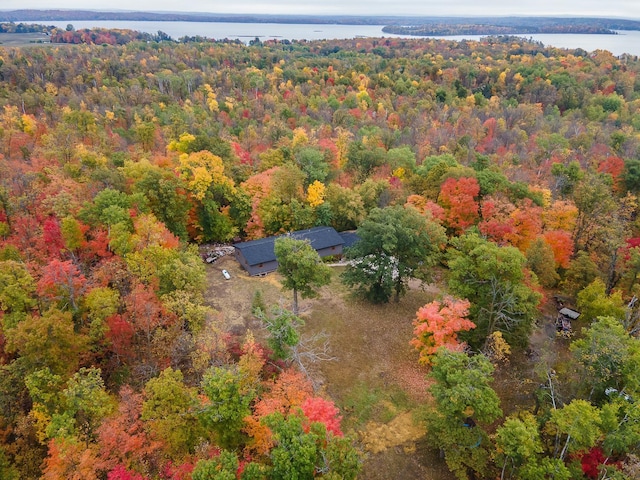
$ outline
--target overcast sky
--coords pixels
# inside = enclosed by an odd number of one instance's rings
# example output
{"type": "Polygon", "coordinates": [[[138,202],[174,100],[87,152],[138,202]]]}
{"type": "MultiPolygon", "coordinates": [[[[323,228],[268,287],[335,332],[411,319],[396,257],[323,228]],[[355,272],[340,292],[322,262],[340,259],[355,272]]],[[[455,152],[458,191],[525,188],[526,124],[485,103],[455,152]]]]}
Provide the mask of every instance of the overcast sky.
{"type": "Polygon", "coordinates": [[[541,16],[558,15],[620,17],[640,20],[640,0],[537,0],[525,2],[517,0],[275,0],[189,0],[185,1],[165,0],[0,0],[0,10],[25,9],[75,9],[196,12],[223,13],[322,14],[367,15],[407,15],[434,16],[453,15],[457,16],[522,15],[537,15],[541,16]]]}

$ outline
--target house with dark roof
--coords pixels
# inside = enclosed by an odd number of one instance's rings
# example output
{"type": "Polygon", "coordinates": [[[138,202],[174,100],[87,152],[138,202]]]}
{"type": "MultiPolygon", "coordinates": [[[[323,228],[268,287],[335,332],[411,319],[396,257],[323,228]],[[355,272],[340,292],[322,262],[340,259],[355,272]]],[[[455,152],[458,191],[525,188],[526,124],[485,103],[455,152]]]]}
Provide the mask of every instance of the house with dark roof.
{"type": "MultiPolygon", "coordinates": [[[[266,238],[234,244],[235,250],[235,258],[246,271],[252,276],[268,273],[276,270],[278,265],[274,251],[274,245],[278,235],[266,238]]],[[[322,226],[300,231],[291,232],[287,234],[297,239],[304,239],[309,241],[311,245],[318,253],[320,257],[342,254],[342,249],[345,242],[335,229],[331,227],[322,226]]]]}
{"type": "Polygon", "coordinates": [[[352,246],[358,241],[360,240],[360,238],[355,231],[342,231],[344,232],[339,232],[339,234],[342,238],[344,242],[343,246],[343,250],[348,248],[352,246]]]}

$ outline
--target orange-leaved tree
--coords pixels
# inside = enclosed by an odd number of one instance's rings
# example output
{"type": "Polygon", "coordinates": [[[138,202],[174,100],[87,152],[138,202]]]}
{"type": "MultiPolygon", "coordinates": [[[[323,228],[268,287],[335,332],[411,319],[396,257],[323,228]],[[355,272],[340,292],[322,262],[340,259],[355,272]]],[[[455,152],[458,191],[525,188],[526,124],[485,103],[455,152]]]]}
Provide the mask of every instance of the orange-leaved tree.
{"type": "Polygon", "coordinates": [[[439,197],[439,204],[445,209],[445,225],[457,233],[461,233],[471,226],[477,223],[479,216],[479,205],[477,199],[480,191],[480,187],[477,180],[471,177],[457,178],[449,178],[442,184],[439,197]]]}
{"type": "Polygon", "coordinates": [[[447,296],[441,301],[433,301],[420,308],[413,323],[415,336],[410,342],[420,353],[420,363],[430,366],[432,358],[441,347],[446,348],[451,351],[462,351],[466,344],[457,340],[457,332],[466,331],[476,328],[475,324],[466,318],[469,313],[470,301],[447,296]]]}

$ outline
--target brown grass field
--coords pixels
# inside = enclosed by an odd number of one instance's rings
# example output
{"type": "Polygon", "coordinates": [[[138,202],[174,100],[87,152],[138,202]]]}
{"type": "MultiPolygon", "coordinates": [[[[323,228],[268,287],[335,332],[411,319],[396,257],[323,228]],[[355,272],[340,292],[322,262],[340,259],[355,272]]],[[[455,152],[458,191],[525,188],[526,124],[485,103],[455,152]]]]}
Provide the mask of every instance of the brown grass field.
{"type": "MultiPolygon", "coordinates": [[[[305,322],[302,333],[304,339],[323,332],[330,343],[330,355],[336,359],[308,366],[320,392],[328,395],[337,403],[344,415],[343,428],[347,434],[357,439],[364,456],[363,470],[359,478],[370,480],[409,479],[446,480],[454,478],[436,452],[429,449],[424,442],[426,431],[417,419],[428,400],[427,393],[426,370],[417,364],[418,355],[408,343],[412,335],[412,321],[418,308],[434,298],[434,292],[413,288],[398,304],[372,305],[352,298],[339,281],[340,267],[335,267],[332,284],[321,289],[319,298],[301,300],[301,315],[305,322]]],[[[256,290],[260,289],[267,305],[278,304],[290,307],[291,293],[282,291],[277,272],[263,277],[250,277],[232,257],[225,257],[207,267],[209,283],[206,301],[223,315],[225,324],[222,329],[238,334],[251,330],[258,339],[265,337],[260,324],[251,313],[251,306],[256,290]],[[232,278],[226,281],[221,272],[222,268],[228,270],[232,278]]]]}
{"type": "Polygon", "coordinates": [[[0,33],[0,47],[14,47],[37,46],[41,46],[44,44],[49,44],[49,37],[42,33],[0,33]]]}
{"type": "MultiPolygon", "coordinates": [[[[413,332],[412,322],[419,307],[433,300],[440,293],[436,284],[423,289],[413,283],[409,292],[398,304],[374,305],[352,298],[340,282],[339,275],[343,267],[335,267],[331,284],[321,289],[318,298],[301,300],[300,307],[305,324],[301,331],[303,338],[310,338],[322,332],[326,334],[334,360],[307,366],[320,393],[329,395],[343,411],[343,431],[356,439],[364,455],[363,471],[358,478],[367,480],[412,479],[449,480],[454,478],[437,452],[427,446],[425,428],[419,420],[428,404],[426,369],[418,364],[418,354],[409,344],[413,332]]],[[[250,277],[232,257],[224,257],[208,267],[208,283],[207,302],[222,314],[224,324],[221,329],[241,335],[251,330],[257,339],[265,339],[260,322],[250,313],[255,291],[261,290],[266,305],[280,304],[290,309],[292,294],[281,290],[280,275],[274,272],[263,277],[250,277]],[[221,269],[228,270],[232,278],[225,281],[221,269]]],[[[508,362],[498,366],[494,375],[494,388],[500,397],[504,414],[533,407],[535,390],[540,381],[536,378],[535,371],[537,364],[562,365],[562,355],[568,352],[566,342],[556,340],[552,322],[554,311],[545,308],[540,326],[532,334],[530,351],[513,353],[508,362]]]]}

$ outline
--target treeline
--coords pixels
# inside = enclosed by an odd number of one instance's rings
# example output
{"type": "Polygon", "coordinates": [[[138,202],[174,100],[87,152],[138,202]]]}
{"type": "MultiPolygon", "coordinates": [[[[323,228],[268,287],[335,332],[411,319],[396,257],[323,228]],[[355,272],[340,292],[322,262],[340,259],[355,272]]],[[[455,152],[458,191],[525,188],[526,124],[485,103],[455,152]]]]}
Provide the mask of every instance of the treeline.
{"type": "MultiPolygon", "coordinates": [[[[512,38],[487,38],[483,42],[389,39],[243,44],[217,43],[131,42],[121,46],[38,47],[0,51],[0,316],[0,471],[2,478],[293,478],[290,472],[303,472],[300,477],[355,478],[359,461],[352,443],[341,436],[338,411],[291,368],[291,356],[275,353],[283,344],[260,345],[252,338],[233,338],[220,331],[219,315],[203,304],[204,269],[194,244],[254,238],[320,225],[333,225],[337,230],[397,228],[391,219],[406,218],[437,238],[427,251],[447,269],[450,292],[471,301],[470,314],[478,328],[463,339],[479,351],[497,331],[515,348],[526,344],[542,294],[588,295],[592,318],[611,315],[624,348],[637,344],[637,314],[620,321],[624,305],[639,292],[640,88],[638,61],[601,51],[562,50],[512,38]]],[[[553,462],[541,459],[536,441],[530,454],[551,468],[567,463],[575,445],[611,449],[601,432],[627,413],[624,396],[616,396],[617,410],[601,410],[606,402],[607,379],[580,397],[591,424],[579,442],[562,414],[549,413],[558,451],[553,462]]],[[[635,419],[631,431],[615,448],[615,460],[630,465],[637,450],[635,419]]],[[[458,410],[441,422],[443,446],[455,453],[456,439],[444,433],[472,431],[447,429],[446,420],[466,420],[458,410]]],[[[637,396],[637,374],[613,377],[618,392],[637,396]]],[[[524,478],[522,458],[501,446],[506,469],[524,478]]],[[[422,268],[425,263],[399,245],[409,268],[422,268]]],[[[490,450],[472,448],[480,435],[475,429],[466,451],[473,458],[490,450]]],[[[492,423],[499,415],[491,402],[479,423],[492,423]]],[[[386,282],[374,294],[395,289],[399,297],[404,285],[386,282]]],[[[472,361],[484,374],[490,369],[477,359],[472,361]]]]}
{"type": "Polygon", "coordinates": [[[156,34],[152,34],[124,29],[89,28],[75,30],[71,24],[64,30],[57,28],[51,31],[50,38],[51,43],[80,44],[113,45],[122,45],[136,41],[174,41],[169,35],[161,31],[156,34]]]}
{"type": "Polygon", "coordinates": [[[8,23],[0,23],[0,33],[32,33],[49,32],[56,27],[37,24],[18,23],[18,24],[10,22],[8,23]]]}
{"type": "MultiPolygon", "coordinates": [[[[107,21],[174,21],[256,23],[309,24],[374,25],[435,25],[457,27],[466,25],[527,28],[558,28],[562,29],[587,28],[598,30],[640,30],[640,21],[636,20],[615,18],[553,17],[520,17],[512,16],[488,17],[406,16],[328,15],[253,14],[229,14],[158,12],[123,12],[83,10],[58,10],[54,9],[40,10],[24,9],[0,12],[0,21],[12,22],[21,21],[84,21],[88,20],[107,21]]],[[[500,33],[494,30],[491,34],[500,33]]],[[[514,33],[525,33],[520,30],[514,33]]],[[[534,33],[543,33],[541,30],[534,33]]]]}
{"type": "Polygon", "coordinates": [[[499,35],[522,34],[616,34],[614,30],[586,23],[582,25],[551,25],[535,26],[513,25],[508,26],[485,24],[455,24],[451,25],[443,24],[415,25],[408,26],[396,25],[388,25],[382,28],[383,32],[402,35],[427,36],[470,35],[499,35]]]}
{"type": "MultiPolygon", "coordinates": [[[[152,34],[125,29],[89,28],[76,30],[72,24],[68,24],[66,29],[40,24],[32,24],[7,22],[9,23],[0,23],[0,33],[45,33],[49,35],[48,40],[52,43],[85,44],[112,45],[121,45],[136,41],[174,41],[171,37],[162,31],[152,34]]],[[[205,41],[206,39],[196,37],[192,38],[186,37],[180,41],[205,41]]]]}

